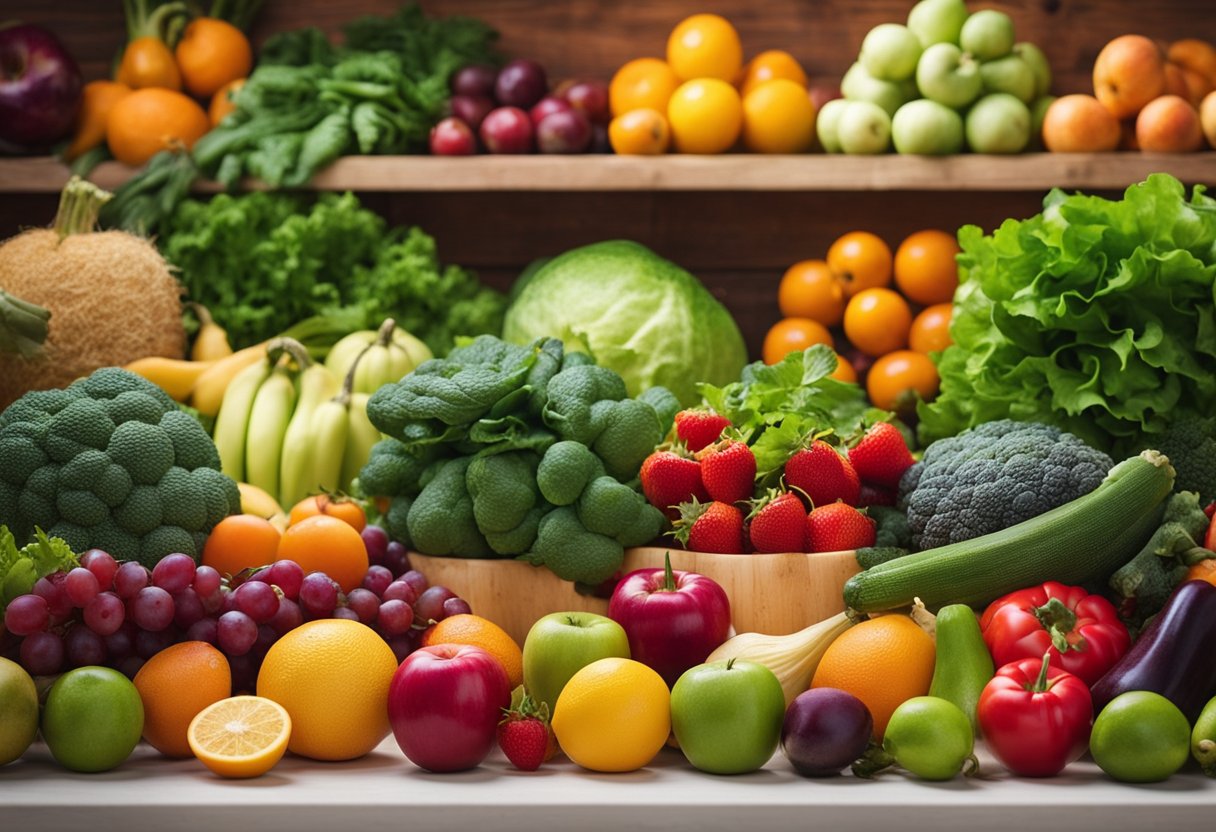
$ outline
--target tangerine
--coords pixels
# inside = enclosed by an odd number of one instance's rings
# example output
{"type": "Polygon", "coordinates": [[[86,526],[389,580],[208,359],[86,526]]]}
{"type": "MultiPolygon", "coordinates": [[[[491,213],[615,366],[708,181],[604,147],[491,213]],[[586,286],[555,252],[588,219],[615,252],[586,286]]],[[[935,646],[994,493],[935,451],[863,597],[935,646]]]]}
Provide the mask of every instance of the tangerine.
{"type": "Polygon", "coordinates": [[[793,154],[808,151],[814,142],[816,121],[815,108],[805,88],[788,79],[778,78],[755,85],[745,95],[742,102],[744,115],[743,140],[746,147],[753,152],[776,154],[793,154]]]}
{"type": "Polygon", "coordinates": [[[276,557],[295,561],[306,573],[321,571],[338,583],[343,592],[349,592],[360,585],[369,565],[366,547],[359,532],[345,521],[329,515],[319,514],[301,520],[289,526],[280,539],[276,557]]]}
{"type": "Polygon", "coordinates": [[[777,364],[790,352],[800,352],[816,344],[824,344],[834,348],[834,342],[831,334],[825,326],[811,319],[791,317],[780,320],[770,328],[765,337],[762,349],[762,358],[766,364],[777,364]]]}
{"type": "Polygon", "coordinates": [[[843,283],[846,297],[851,297],[862,290],[888,286],[891,281],[893,256],[887,244],[875,234],[864,231],[853,231],[841,236],[830,246],[826,259],[829,266],[843,283]]]}
{"type": "Polygon", "coordinates": [[[646,57],[632,60],[621,66],[614,75],[609,86],[610,109],[613,115],[618,116],[637,109],[652,109],[661,113],[666,112],[668,101],[681,82],[672,69],[665,61],[657,58],[646,57]]]}
{"type": "Polygon", "coordinates": [[[937,393],[939,385],[939,376],[935,365],[929,357],[922,353],[909,350],[896,350],[877,359],[867,373],[866,389],[871,402],[877,407],[891,411],[901,404],[901,400],[914,393],[925,401],[931,400],[937,393]]]}
{"type": "Polygon", "coordinates": [[[853,295],[845,309],[843,324],[846,337],[859,350],[868,355],[877,357],[907,346],[912,317],[907,301],[894,290],[883,288],[871,288],[853,295]]]}
{"type": "Polygon", "coordinates": [[[471,614],[458,614],[443,619],[425,631],[422,640],[422,646],[445,644],[473,645],[484,649],[498,660],[506,672],[511,690],[523,683],[523,660],[521,647],[501,627],[485,618],[471,614]]]}
{"type": "Polygon", "coordinates": [[[279,531],[268,519],[248,514],[237,514],[226,517],[213,527],[204,545],[201,564],[214,568],[222,575],[235,575],[248,568],[256,568],[273,563],[278,557],[281,535],[279,531]]]}
{"type": "Polygon", "coordinates": [[[778,289],[778,304],[783,316],[809,318],[829,328],[839,325],[843,317],[845,306],[844,288],[824,260],[804,260],[791,265],[782,277],[778,289]]]}
{"type": "Polygon", "coordinates": [[[752,89],[769,80],[784,79],[798,84],[805,92],[808,82],[807,74],[799,62],[788,52],[776,49],[764,51],[757,55],[744,67],[742,78],[739,83],[741,93],[745,98],[752,89]]]}
{"type": "Polygon", "coordinates": [[[949,328],[952,316],[953,305],[947,302],[930,306],[921,311],[913,321],[909,334],[909,346],[913,351],[927,354],[942,351],[952,343],[949,328]]]}
{"type": "Polygon", "coordinates": [[[201,641],[188,641],[173,645],[155,654],[142,665],[133,680],[144,707],[143,738],[161,753],[171,757],[188,757],[192,754],[188,733],[191,723],[201,710],[231,695],[232,680],[230,666],[225,656],[212,645],[201,641]]]}
{"type": "Polygon", "coordinates": [[[961,250],[954,236],[940,230],[928,229],[913,233],[902,241],[895,254],[893,264],[894,281],[899,290],[911,301],[925,306],[952,301],[958,283],[958,269],[956,258],[961,250]]]}

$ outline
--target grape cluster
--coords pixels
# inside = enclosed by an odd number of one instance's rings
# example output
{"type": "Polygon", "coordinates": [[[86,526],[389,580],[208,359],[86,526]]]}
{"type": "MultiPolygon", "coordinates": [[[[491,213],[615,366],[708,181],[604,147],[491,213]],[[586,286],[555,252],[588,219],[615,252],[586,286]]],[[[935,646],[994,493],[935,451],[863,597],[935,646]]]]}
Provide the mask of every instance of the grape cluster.
{"type": "Polygon", "coordinates": [[[468,603],[444,586],[430,586],[424,574],[411,569],[405,546],[390,539],[384,529],[370,524],[361,532],[370,562],[361,585],[344,593],[336,582],[320,570],[306,574],[297,562],[286,560],[228,577],[184,554],[168,554],[150,570],[135,561],[118,563],[110,554],[94,548],[81,556],[79,567],[38,579],[31,592],[11,600],[3,617],[9,643],[0,652],[19,662],[31,675],[48,675],[84,665],[108,665],[132,677],[149,657],[179,641],[203,641],[213,644],[227,656],[232,667],[234,693],[253,691],[262,658],[275,640],[307,621],[326,618],[354,619],[376,629],[401,660],[419,646],[422,631],[433,621],[471,611],[468,603]]]}

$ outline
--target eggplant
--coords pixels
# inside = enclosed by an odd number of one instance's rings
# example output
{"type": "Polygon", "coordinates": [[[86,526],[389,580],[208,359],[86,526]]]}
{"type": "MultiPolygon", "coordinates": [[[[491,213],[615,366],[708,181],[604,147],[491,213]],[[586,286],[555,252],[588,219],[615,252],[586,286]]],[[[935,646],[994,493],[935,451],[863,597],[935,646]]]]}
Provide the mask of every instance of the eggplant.
{"type": "Polygon", "coordinates": [[[1091,689],[1095,714],[1117,696],[1128,691],[1151,691],[1161,694],[1174,703],[1192,724],[1197,719],[1205,704],[1216,692],[1216,585],[1193,579],[1177,586],[1163,608],[1129,650],[1091,689]]]}

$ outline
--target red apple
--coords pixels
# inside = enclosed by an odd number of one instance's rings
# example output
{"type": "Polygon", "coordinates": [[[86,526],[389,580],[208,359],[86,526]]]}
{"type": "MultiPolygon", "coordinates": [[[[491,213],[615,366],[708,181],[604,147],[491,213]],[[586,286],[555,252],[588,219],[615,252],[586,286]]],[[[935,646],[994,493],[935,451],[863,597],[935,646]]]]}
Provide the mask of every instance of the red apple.
{"type": "Polygon", "coordinates": [[[0,141],[20,148],[45,150],[49,145],[70,133],[80,105],[82,92],[81,73],[74,59],[50,31],[31,25],[9,25],[0,21],[0,141]]]}
{"type": "Polygon", "coordinates": [[[581,111],[570,109],[563,111],[551,113],[538,123],[536,129],[536,138],[538,149],[543,153],[571,154],[586,152],[592,139],[591,124],[581,111]]]}
{"type": "Polygon", "coordinates": [[[621,580],[611,598],[608,615],[622,626],[628,638],[632,658],[645,664],[660,674],[670,688],[687,669],[705,661],[709,654],[727,639],[731,621],[729,601],[721,586],[709,578],[692,572],[672,571],[668,555],[664,568],[636,569],[621,580]]]}
{"type": "Polygon", "coordinates": [[[563,97],[576,109],[581,110],[593,124],[607,124],[611,119],[608,88],[604,82],[597,80],[576,82],[565,89],[563,97]]]}
{"type": "Polygon", "coordinates": [[[510,705],[510,692],[507,674],[498,660],[482,648],[468,645],[441,644],[422,648],[412,653],[400,664],[391,681],[388,698],[388,713],[394,736],[406,757],[420,767],[433,772],[463,771],[478,766],[494,747],[497,727],[504,709],[510,705]]]}
{"type": "Polygon", "coordinates": [[[456,117],[449,117],[442,120],[431,129],[429,139],[429,146],[432,154],[448,156],[469,155],[476,153],[476,139],[472,130],[464,121],[456,117]]]}
{"type": "Polygon", "coordinates": [[[491,153],[502,154],[519,154],[532,152],[534,140],[534,127],[528,114],[522,109],[515,107],[500,107],[487,114],[480,127],[479,134],[483,143],[491,153]]]}
{"type": "Polygon", "coordinates": [[[560,112],[569,112],[573,107],[564,99],[550,95],[542,99],[529,110],[529,114],[534,126],[539,127],[540,122],[549,115],[560,112]]]}

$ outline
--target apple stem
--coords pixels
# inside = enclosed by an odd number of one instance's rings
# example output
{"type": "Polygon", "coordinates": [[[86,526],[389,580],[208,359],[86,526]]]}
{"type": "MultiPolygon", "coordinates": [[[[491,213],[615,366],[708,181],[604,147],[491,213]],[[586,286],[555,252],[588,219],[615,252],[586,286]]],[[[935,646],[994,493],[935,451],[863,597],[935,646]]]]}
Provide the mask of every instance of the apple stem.
{"type": "Polygon", "coordinates": [[[670,559],[670,552],[665,552],[664,583],[662,587],[662,591],[676,591],[677,587],[675,581],[670,559]]]}

